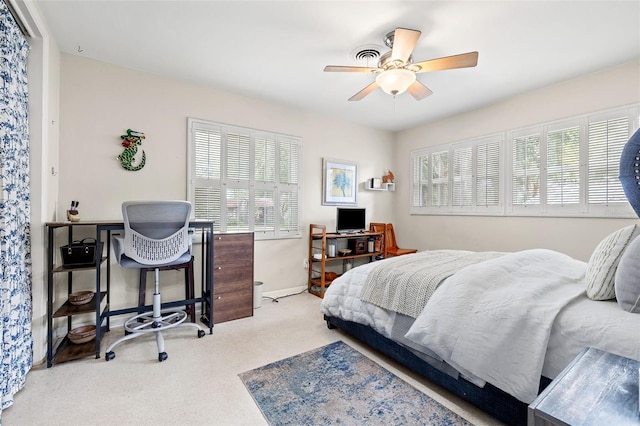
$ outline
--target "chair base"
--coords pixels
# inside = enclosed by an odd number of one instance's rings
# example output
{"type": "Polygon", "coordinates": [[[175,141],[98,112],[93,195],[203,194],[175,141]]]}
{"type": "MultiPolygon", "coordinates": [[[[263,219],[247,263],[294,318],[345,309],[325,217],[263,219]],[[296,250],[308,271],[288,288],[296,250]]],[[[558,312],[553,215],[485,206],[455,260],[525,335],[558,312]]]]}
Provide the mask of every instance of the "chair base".
{"type": "Polygon", "coordinates": [[[159,362],[166,360],[168,356],[164,349],[164,338],[161,331],[177,327],[192,327],[198,330],[197,336],[200,338],[204,337],[205,331],[200,325],[195,323],[185,322],[187,315],[185,311],[177,309],[164,309],[158,316],[152,312],[147,312],[133,316],[125,322],[124,327],[126,334],[112,343],[105,351],[105,360],[109,361],[115,358],[115,354],[112,349],[120,343],[151,333],[156,333],[156,339],[158,350],[158,358],[159,362]]]}

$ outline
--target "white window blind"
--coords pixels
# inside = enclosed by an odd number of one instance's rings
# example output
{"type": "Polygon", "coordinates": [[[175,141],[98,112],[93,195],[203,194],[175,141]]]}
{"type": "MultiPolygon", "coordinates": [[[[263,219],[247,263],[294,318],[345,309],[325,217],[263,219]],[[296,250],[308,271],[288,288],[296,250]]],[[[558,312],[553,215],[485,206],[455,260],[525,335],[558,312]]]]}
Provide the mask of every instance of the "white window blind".
{"type": "Polygon", "coordinates": [[[502,178],[502,160],[501,140],[494,138],[490,138],[485,141],[480,141],[477,145],[476,168],[475,182],[476,204],[479,210],[485,213],[489,211],[495,211],[501,207],[502,199],[501,192],[502,178]]]}
{"type": "Polygon", "coordinates": [[[540,204],[540,183],[541,157],[540,134],[531,134],[522,136],[515,137],[512,142],[512,164],[511,179],[512,190],[511,192],[513,205],[531,206],[540,204]]]}
{"type": "Polygon", "coordinates": [[[413,155],[412,164],[413,177],[412,182],[412,208],[428,207],[429,193],[429,154],[413,155]]]}
{"type": "Polygon", "coordinates": [[[486,214],[509,215],[618,217],[636,217],[626,198],[618,177],[621,152],[628,139],[640,124],[640,104],[547,123],[525,129],[518,129],[473,140],[431,147],[412,152],[412,173],[411,214],[486,214]]]}
{"type": "Polygon", "coordinates": [[[502,140],[502,136],[491,136],[452,145],[445,149],[441,146],[421,150],[411,153],[413,178],[411,213],[435,213],[440,214],[454,212],[459,214],[478,213],[484,214],[499,212],[502,207],[502,140]]]}
{"type": "Polygon", "coordinates": [[[546,138],[547,144],[546,150],[547,154],[546,188],[547,204],[563,206],[570,205],[576,205],[580,203],[580,190],[581,186],[580,171],[580,130],[578,126],[549,131],[546,138]]]}
{"type": "Polygon", "coordinates": [[[626,198],[618,177],[620,156],[625,143],[629,138],[629,128],[628,117],[618,117],[614,118],[590,122],[588,126],[589,156],[588,164],[589,194],[588,200],[590,204],[606,204],[618,202],[626,202],[626,198]]]}
{"type": "Polygon", "coordinates": [[[220,232],[236,232],[253,231],[257,239],[280,238],[297,238],[301,236],[300,221],[300,197],[301,142],[300,138],[192,119],[188,119],[189,133],[189,199],[193,203],[195,218],[215,221],[215,231],[220,232]]]}
{"type": "Polygon", "coordinates": [[[299,234],[301,228],[300,219],[301,212],[300,205],[301,200],[299,190],[300,184],[299,180],[301,159],[301,145],[299,141],[287,138],[280,138],[278,145],[278,155],[276,158],[278,166],[276,168],[279,172],[278,186],[279,190],[278,204],[279,212],[277,225],[279,235],[294,234],[299,234]]]}
{"type": "Polygon", "coordinates": [[[441,152],[436,152],[431,155],[431,195],[432,193],[431,204],[432,207],[449,207],[449,151],[439,151],[441,152]]]}
{"type": "Polygon", "coordinates": [[[453,184],[452,188],[453,192],[452,207],[472,207],[473,168],[472,149],[471,145],[453,149],[453,171],[452,176],[453,184]]]}

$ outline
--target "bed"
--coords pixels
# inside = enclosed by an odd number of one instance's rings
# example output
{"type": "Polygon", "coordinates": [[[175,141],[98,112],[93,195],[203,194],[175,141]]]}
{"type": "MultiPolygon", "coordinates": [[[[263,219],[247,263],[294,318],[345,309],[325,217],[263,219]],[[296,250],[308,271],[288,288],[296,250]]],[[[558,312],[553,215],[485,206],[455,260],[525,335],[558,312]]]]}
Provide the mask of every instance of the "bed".
{"type": "Polygon", "coordinates": [[[626,276],[635,272],[640,259],[640,227],[633,225],[610,235],[601,242],[587,263],[551,250],[538,249],[509,253],[484,252],[480,253],[458,250],[432,250],[370,263],[354,268],[333,281],[325,293],[321,308],[329,327],[340,329],[378,350],[507,424],[526,424],[527,407],[544,388],[585,347],[593,347],[633,359],[640,359],[640,278],[626,276]],[[637,290],[620,287],[619,292],[636,300],[630,307],[615,299],[616,272],[620,282],[629,283],[637,290]]]}

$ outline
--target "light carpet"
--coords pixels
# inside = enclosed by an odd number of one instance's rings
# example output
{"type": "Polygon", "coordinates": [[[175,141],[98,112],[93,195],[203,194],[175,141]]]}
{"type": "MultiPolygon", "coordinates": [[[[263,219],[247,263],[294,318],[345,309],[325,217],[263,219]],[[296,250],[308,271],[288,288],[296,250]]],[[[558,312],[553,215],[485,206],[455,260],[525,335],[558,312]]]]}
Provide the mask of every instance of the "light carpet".
{"type": "Polygon", "coordinates": [[[470,425],[470,423],[341,341],[246,372],[239,375],[270,425],[331,425],[335,424],[352,425],[470,425]]]}

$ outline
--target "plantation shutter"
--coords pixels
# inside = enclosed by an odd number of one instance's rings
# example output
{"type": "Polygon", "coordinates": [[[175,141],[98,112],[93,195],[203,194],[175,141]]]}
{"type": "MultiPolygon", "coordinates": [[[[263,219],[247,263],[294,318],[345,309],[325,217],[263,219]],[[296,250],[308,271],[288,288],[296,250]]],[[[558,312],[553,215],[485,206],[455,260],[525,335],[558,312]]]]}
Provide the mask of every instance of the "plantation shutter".
{"type": "Polygon", "coordinates": [[[449,203],[449,151],[439,151],[431,154],[431,207],[448,207],[449,203]]]}
{"type": "Polygon", "coordinates": [[[298,138],[196,120],[189,119],[190,136],[189,153],[189,197],[193,204],[196,219],[214,220],[216,232],[239,232],[252,231],[256,233],[256,239],[300,237],[300,196],[301,142],[298,138]]]}
{"type": "Polygon", "coordinates": [[[226,139],[226,153],[225,157],[226,177],[224,184],[226,187],[226,230],[229,232],[236,232],[249,231],[253,223],[254,206],[250,199],[249,187],[250,181],[251,164],[250,160],[251,146],[251,138],[248,133],[233,131],[228,131],[226,139]]]}
{"type": "Polygon", "coordinates": [[[528,206],[540,204],[540,185],[541,155],[540,134],[533,134],[513,138],[512,151],[512,206],[528,206]]]}
{"type": "Polygon", "coordinates": [[[458,142],[426,147],[411,152],[411,214],[448,214],[532,216],[551,217],[605,217],[625,218],[637,217],[627,200],[619,178],[619,164],[622,151],[629,138],[640,125],[640,103],[629,106],[584,115],[458,142]]]}
{"type": "Polygon", "coordinates": [[[588,129],[588,201],[589,205],[609,205],[613,203],[628,203],[618,177],[619,171],[619,163],[622,150],[630,135],[629,130],[629,120],[627,116],[617,117],[589,122],[588,129]]]}
{"type": "Polygon", "coordinates": [[[221,224],[221,163],[222,129],[216,126],[208,127],[203,126],[192,129],[195,157],[194,162],[194,199],[193,203],[194,215],[196,219],[214,221],[214,230],[219,232],[221,224]]]}
{"type": "Polygon", "coordinates": [[[485,208],[494,207],[499,207],[502,201],[500,196],[502,159],[501,158],[501,143],[497,140],[485,142],[477,144],[476,171],[475,187],[476,195],[476,206],[485,208]]]}
{"type": "Polygon", "coordinates": [[[473,172],[472,145],[460,148],[453,148],[452,181],[452,206],[457,207],[468,207],[472,206],[473,187],[473,172]]]}
{"type": "Polygon", "coordinates": [[[279,209],[279,231],[282,233],[298,233],[300,229],[299,216],[300,218],[299,203],[299,179],[298,172],[301,159],[301,146],[297,141],[286,139],[280,139],[279,148],[279,188],[280,188],[278,205],[279,209]]]}
{"type": "Polygon", "coordinates": [[[414,153],[412,163],[412,207],[416,208],[428,206],[429,174],[429,155],[422,153],[414,153]]]}
{"type": "Polygon", "coordinates": [[[580,203],[580,190],[581,186],[580,173],[580,131],[578,126],[573,127],[549,131],[546,138],[547,144],[547,163],[546,184],[547,204],[563,206],[568,205],[576,205],[580,203]]]}
{"type": "Polygon", "coordinates": [[[275,137],[266,135],[258,135],[255,141],[255,154],[254,163],[255,183],[254,200],[255,212],[254,216],[256,232],[275,232],[275,204],[276,190],[275,192],[276,142],[275,137]]]}

